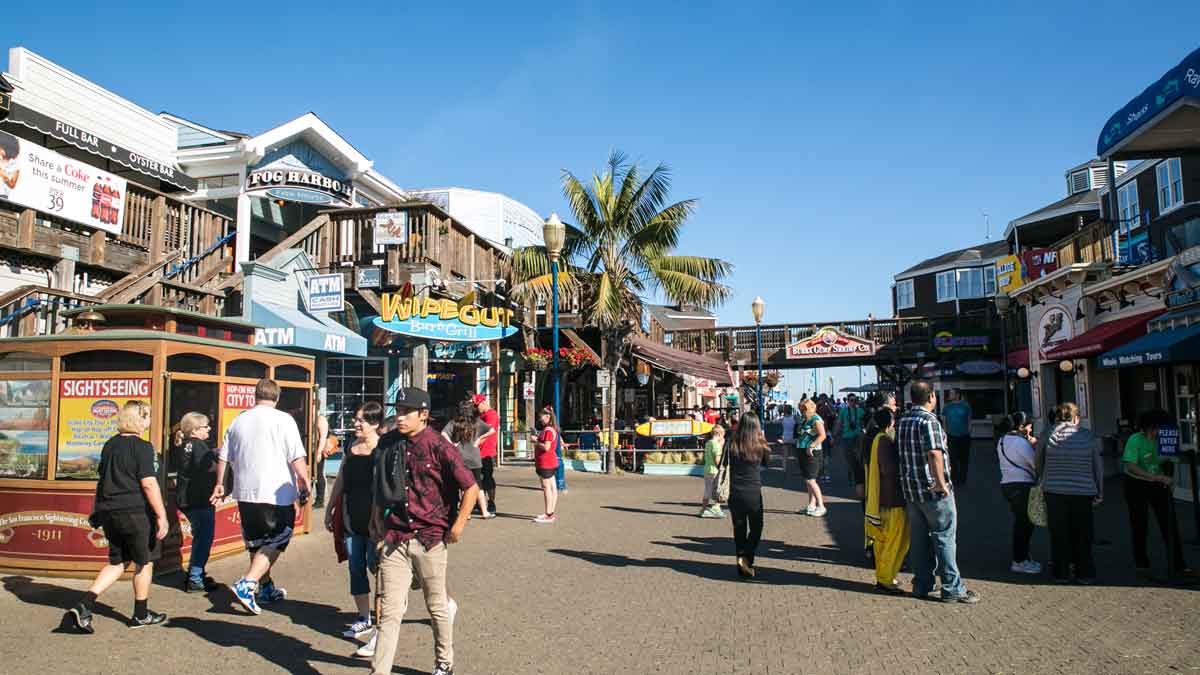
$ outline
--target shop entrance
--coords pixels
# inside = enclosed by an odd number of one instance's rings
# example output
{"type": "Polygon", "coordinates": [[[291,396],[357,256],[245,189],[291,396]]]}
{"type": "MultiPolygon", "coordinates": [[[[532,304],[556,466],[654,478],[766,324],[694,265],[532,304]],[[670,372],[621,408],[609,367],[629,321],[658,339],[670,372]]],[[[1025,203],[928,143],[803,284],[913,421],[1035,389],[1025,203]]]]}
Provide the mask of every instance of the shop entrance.
{"type": "Polygon", "coordinates": [[[460,403],[477,392],[477,372],[480,365],[473,363],[447,362],[430,361],[428,377],[428,389],[431,400],[431,416],[436,420],[438,425],[444,424],[454,416],[460,403]]]}

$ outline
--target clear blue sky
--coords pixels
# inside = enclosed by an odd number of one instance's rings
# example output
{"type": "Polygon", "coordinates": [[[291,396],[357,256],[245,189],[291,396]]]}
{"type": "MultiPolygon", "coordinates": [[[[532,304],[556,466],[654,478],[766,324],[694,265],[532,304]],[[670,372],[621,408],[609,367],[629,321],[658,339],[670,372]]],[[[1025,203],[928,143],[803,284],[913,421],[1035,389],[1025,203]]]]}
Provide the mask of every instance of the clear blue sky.
{"type": "MultiPolygon", "coordinates": [[[[504,192],[542,212],[569,212],[558,186],[561,169],[590,175],[615,147],[648,163],[667,162],[675,170],[674,197],[700,197],[700,207],[684,236],[681,252],[723,257],[737,266],[732,300],[718,310],[723,324],[750,324],[749,302],[759,293],[767,302],[767,322],[832,320],[889,315],[891,275],[933,254],[984,241],[984,211],[997,237],[1008,221],[1065,195],[1063,170],[1092,157],[1098,132],[1108,116],[1198,45],[1200,2],[1156,2],[1141,11],[1127,2],[992,4],[974,9],[963,3],[819,3],[736,3],[655,8],[653,3],[453,3],[390,3],[363,10],[350,3],[206,3],[185,8],[155,2],[8,5],[0,32],[0,46],[26,46],[151,110],[167,110],[216,127],[258,133],[310,110],[316,112],[403,187],[457,185],[504,192]]],[[[838,386],[858,383],[856,370],[838,372],[838,386]]]]}

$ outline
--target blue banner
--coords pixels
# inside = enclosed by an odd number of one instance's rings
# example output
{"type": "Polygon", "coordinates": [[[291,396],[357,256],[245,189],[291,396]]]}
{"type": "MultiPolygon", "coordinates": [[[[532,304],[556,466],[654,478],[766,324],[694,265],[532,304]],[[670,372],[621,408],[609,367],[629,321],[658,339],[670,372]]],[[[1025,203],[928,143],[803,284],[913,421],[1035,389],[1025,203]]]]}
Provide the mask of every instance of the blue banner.
{"type": "Polygon", "coordinates": [[[1197,49],[1113,115],[1103,127],[1097,145],[1097,155],[1103,157],[1109,150],[1181,98],[1200,96],[1200,49],[1197,49]]]}

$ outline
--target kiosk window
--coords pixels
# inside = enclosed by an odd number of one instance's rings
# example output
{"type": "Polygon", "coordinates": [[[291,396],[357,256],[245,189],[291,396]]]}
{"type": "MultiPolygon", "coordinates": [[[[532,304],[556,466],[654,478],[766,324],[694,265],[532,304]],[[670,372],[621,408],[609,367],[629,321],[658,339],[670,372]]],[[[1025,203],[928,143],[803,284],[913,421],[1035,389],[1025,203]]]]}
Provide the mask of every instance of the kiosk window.
{"type": "Polygon", "coordinates": [[[226,376],[260,379],[267,376],[268,369],[265,364],[256,361],[244,360],[239,360],[231,361],[226,364],[226,376]]]}
{"type": "Polygon", "coordinates": [[[286,381],[307,382],[309,378],[309,370],[303,367],[295,365],[282,365],[275,368],[275,379],[281,381],[286,381]]]}
{"type": "Polygon", "coordinates": [[[51,371],[51,361],[50,357],[38,354],[22,352],[8,352],[0,355],[0,372],[51,371]]]}
{"type": "Polygon", "coordinates": [[[215,359],[199,354],[176,354],[167,358],[167,370],[173,373],[219,375],[219,362],[215,359]]]}
{"type": "Polygon", "coordinates": [[[144,372],[153,370],[153,357],[149,355],[125,351],[109,350],[91,350],[67,355],[62,358],[62,368],[64,372],[76,372],[99,371],[105,372],[126,371],[139,371],[144,372]]]}

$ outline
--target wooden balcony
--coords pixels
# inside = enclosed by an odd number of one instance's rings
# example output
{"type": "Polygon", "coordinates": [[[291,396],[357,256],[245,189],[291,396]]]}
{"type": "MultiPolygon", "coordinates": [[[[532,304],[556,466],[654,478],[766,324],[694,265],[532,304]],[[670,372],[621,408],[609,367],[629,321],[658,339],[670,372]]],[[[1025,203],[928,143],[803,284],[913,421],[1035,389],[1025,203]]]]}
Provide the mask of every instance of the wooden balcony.
{"type": "Polygon", "coordinates": [[[1117,253],[1114,247],[1112,223],[1099,220],[1085,226],[1051,246],[1058,253],[1058,264],[1060,268],[1078,263],[1117,262],[1117,253]]]}

